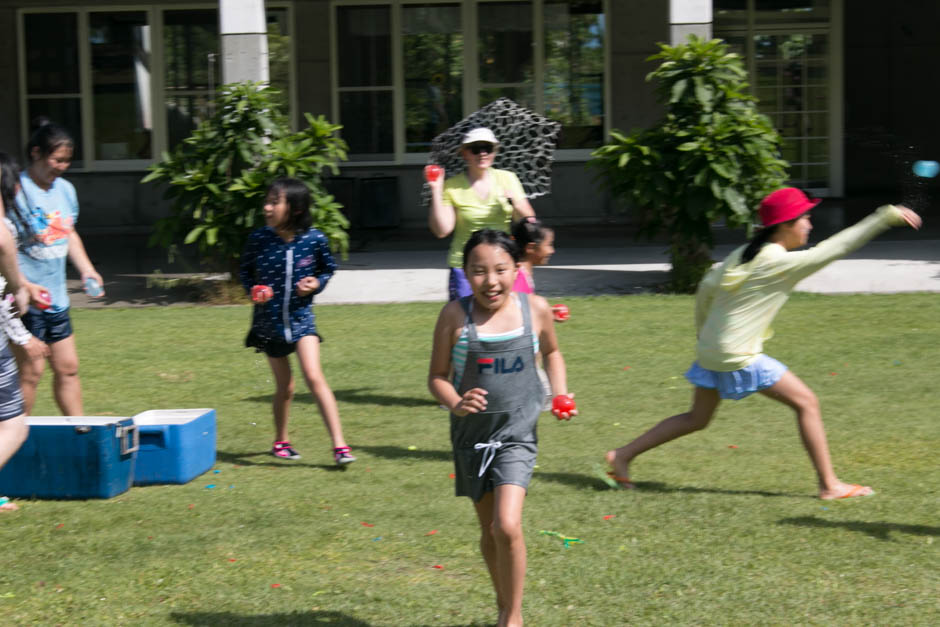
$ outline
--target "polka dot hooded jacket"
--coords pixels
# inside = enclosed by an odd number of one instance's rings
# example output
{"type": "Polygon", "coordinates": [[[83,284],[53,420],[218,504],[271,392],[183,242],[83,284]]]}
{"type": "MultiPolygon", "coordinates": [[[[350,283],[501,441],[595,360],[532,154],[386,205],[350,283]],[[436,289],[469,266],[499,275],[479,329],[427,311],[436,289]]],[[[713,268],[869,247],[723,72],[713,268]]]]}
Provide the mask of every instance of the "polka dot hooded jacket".
{"type": "Polygon", "coordinates": [[[264,227],[250,234],[241,258],[239,276],[244,288],[248,293],[253,285],[266,285],[272,288],[275,297],[265,303],[253,306],[252,329],[259,337],[290,343],[296,342],[300,337],[315,333],[314,316],[312,308],[313,297],[324,289],[337,267],[330,251],[328,239],[321,231],[312,228],[295,236],[291,242],[285,242],[271,227],[264,227]],[[314,275],[319,281],[319,287],[311,294],[301,297],[297,292],[296,285],[299,280],[314,275]]]}

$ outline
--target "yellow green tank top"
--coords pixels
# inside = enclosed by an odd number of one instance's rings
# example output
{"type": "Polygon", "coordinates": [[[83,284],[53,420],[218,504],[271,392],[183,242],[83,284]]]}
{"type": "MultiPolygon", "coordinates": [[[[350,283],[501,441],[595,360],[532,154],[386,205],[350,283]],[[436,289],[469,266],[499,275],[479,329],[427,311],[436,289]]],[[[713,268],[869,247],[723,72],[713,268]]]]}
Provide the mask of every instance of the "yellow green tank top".
{"type": "Polygon", "coordinates": [[[450,178],[445,181],[443,193],[444,202],[454,207],[456,215],[456,223],[447,261],[450,267],[462,268],[463,262],[463,248],[472,233],[483,228],[488,228],[509,232],[513,208],[508,199],[513,196],[520,197],[524,195],[521,183],[514,173],[506,170],[490,169],[491,183],[489,196],[482,200],[471,188],[466,174],[462,173],[450,178]]]}

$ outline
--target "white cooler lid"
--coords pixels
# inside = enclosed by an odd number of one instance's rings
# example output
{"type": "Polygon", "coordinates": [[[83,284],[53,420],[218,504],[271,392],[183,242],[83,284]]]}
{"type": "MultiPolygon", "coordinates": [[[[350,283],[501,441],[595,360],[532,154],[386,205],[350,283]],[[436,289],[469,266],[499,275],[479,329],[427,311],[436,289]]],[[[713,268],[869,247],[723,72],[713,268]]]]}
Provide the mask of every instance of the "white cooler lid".
{"type": "Polygon", "coordinates": [[[140,425],[175,425],[188,423],[206,414],[215,411],[211,408],[195,408],[191,409],[173,409],[149,410],[138,414],[133,417],[135,424],[140,425]]]}
{"type": "Polygon", "coordinates": [[[131,419],[128,417],[104,416],[27,416],[27,424],[30,426],[104,426],[118,423],[131,419]]]}

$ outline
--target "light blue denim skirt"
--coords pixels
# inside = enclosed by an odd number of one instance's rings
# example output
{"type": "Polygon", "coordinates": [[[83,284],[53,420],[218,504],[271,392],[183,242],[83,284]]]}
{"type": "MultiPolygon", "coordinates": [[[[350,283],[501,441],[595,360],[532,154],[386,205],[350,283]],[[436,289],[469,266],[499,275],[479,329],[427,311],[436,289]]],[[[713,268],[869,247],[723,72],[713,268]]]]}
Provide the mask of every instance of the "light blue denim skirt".
{"type": "Polygon", "coordinates": [[[735,371],[725,372],[703,369],[696,360],[685,374],[686,379],[695,386],[712,389],[717,389],[721,398],[737,400],[742,399],[756,392],[770,387],[779,381],[788,368],[781,362],[762,353],[754,362],[744,368],[735,371]]]}

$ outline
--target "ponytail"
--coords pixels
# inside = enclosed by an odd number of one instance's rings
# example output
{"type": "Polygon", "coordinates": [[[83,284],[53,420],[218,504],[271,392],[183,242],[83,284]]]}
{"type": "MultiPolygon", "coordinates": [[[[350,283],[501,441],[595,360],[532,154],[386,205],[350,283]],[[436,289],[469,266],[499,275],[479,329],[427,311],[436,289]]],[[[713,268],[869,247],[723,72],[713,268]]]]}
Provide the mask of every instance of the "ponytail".
{"type": "Polygon", "coordinates": [[[532,216],[528,216],[523,218],[512,226],[511,234],[521,251],[524,251],[526,246],[531,243],[537,245],[544,241],[551,229],[536,218],[532,216]]]}
{"type": "Polygon", "coordinates": [[[752,238],[742,254],[740,263],[747,263],[753,259],[774,233],[777,229],[778,224],[763,228],[757,232],[753,238],[752,238]]]}

